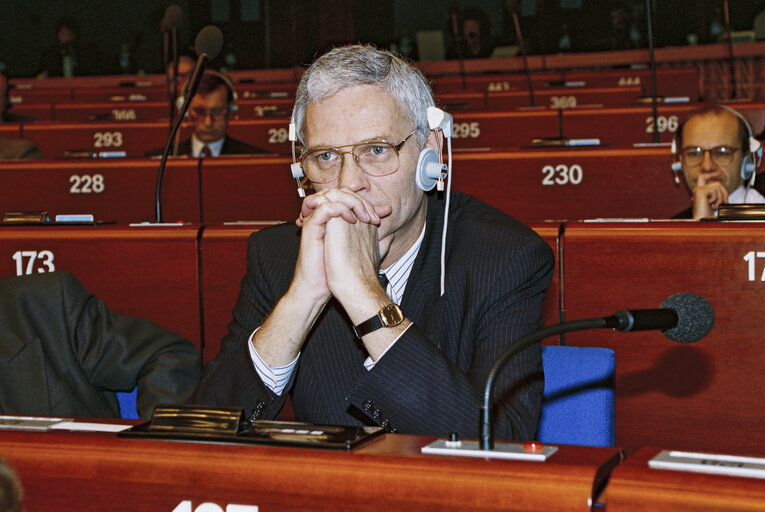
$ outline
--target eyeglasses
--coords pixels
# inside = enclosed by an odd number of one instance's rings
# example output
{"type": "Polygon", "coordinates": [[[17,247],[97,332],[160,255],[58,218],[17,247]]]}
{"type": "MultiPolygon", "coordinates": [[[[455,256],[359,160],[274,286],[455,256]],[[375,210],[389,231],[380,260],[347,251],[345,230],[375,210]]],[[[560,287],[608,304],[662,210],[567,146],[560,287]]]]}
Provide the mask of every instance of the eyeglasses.
{"type": "Polygon", "coordinates": [[[704,158],[704,154],[708,152],[713,162],[719,165],[728,165],[733,161],[734,153],[740,149],[728,146],[717,146],[709,149],[704,149],[700,147],[686,147],[681,150],[681,158],[686,165],[692,166],[696,166],[701,164],[704,158]]]}
{"type": "Polygon", "coordinates": [[[359,167],[368,175],[378,177],[394,174],[399,169],[399,151],[417,130],[414,130],[397,145],[386,141],[374,141],[328,148],[317,148],[304,151],[300,159],[303,170],[307,178],[313,183],[323,184],[336,180],[342,167],[345,154],[351,154],[359,167]],[[352,148],[348,151],[341,151],[342,148],[352,148]]]}
{"type": "Polygon", "coordinates": [[[215,121],[219,120],[225,117],[228,112],[228,107],[218,107],[210,109],[206,109],[198,107],[189,109],[189,113],[192,119],[197,120],[202,119],[209,115],[212,120],[215,121]]]}

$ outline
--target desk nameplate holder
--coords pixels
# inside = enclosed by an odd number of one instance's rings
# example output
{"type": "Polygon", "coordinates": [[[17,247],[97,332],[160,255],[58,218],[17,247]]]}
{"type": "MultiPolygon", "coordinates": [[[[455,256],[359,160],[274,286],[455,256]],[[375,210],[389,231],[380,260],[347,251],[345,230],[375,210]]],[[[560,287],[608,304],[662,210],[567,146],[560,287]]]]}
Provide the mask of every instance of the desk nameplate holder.
{"type": "Polygon", "coordinates": [[[481,458],[495,458],[530,461],[544,461],[558,450],[558,446],[550,445],[545,445],[534,451],[529,451],[526,443],[508,442],[496,442],[493,450],[481,450],[478,441],[450,441],[441,439],[421,448],[421,452],[425,454],[459,456],[481,458]]]}
{"type": "Polygon", "coordinates": [[[365,427],[318,425],[309,423],[277,421],[256,421],[252,423],[245,419],[243,409],[231,407],[213,407],[189,405],[157,405],[150,421],[135,426],[116,435],[120,437],[138,437],[143,438],[205,441],[304,447],[343,450],[351,450],[383,434],[385,430],[380,427],[365,427]]]}
{"type": "Polygon", "coordinates": [[[765,479],[765,458],[761,458],[701,453],[664,450],[648,461],[649,467],[656,469],[694,472],[739,477],[765,479]]]}

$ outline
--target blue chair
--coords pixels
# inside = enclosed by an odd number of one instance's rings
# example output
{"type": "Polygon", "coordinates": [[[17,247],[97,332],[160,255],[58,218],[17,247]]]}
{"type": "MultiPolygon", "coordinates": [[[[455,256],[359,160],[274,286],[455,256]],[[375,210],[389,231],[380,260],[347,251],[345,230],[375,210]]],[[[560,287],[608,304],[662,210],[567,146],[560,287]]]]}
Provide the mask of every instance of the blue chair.
{"type": "Polygon", "coordinates": [[[615,358],[613,350],[604,348],[563,346],[543,346],[543,363],[545,382],[540,423],[537,438],[542,443],[596,446],[615,446],[615,405],[614,384],[615,358]]]}
{"type": "Polygon", "coordinates": [[[121,419],[140,419],[137,410],[137,387],[130,392],[117,392],[116,394],[119,402],[121,419]]]}

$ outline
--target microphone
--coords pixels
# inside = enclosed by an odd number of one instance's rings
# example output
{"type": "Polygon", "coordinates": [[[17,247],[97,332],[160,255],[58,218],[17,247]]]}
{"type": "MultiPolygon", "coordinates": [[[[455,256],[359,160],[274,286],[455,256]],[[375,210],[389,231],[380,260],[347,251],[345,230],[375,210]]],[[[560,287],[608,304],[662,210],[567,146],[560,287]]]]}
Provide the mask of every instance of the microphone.
{"type": "Polygon", "coordinates": [[[163,32],[168,32],[176,29],[181,26],[183,18],[183,10],[177,5],[172,3],[166,10],[160,25],[163,32]]]}
{"type": "Polygon", "coordinates": [[[173,140],[188,109],[190,102],[197,90],[208,60],[216,57],[223,47],[223,35],[219,28],[209,24],[199,32],[195,40],[195,48],[198,58],[191,76],[184,90],[183,100],[180,105],[177,119],[170,133],[163,152],[158,173],[155,197],[156,223],[162,223],[161,206],[161,186],[167,160],[173,140]]]}
{"type": "Polygon", "coordinates": [[[500,371],[510,359],[514,355],[531,345],[549,336],[573,331],[602,328],[609,328],[625,332],[645,330],[660,330],[671,340],[683,343],[690,343],[700,340],[710,332],[714,324],[714,310],[708,301],[702,296],[692,293],[679,293],[669,297],[661,304],[659,309],[637,310],[624,310],[607,317],[580,320],[560,323],[540,329],[516,340],[499,357],[492,366],[488,374],[484,390],[484,401],[481,407],[481,429],[480,450],[490,450],[494,449],[490,404],[494,383],[500,371]]]}
{"type": "Polygon", "coordinates": [[[517,12],[513,9],[512,16],[514,27],[519,45],[519,49],[521,53],[524,72],[526,76],[529,93],[530,106],[535,107],[535,99],[534,90],[527,58],[524,38],[521,29],[517,12]]]}
{"type": "Polygon", "coordinates": [[[223,46],[223,35],[219,28],[212,25],[208,25],[199,32],[195,40],[195,50],[198,56],[194,69],[184,89],[184,105],[193,97],[196,92],[207,64],[208,60],[215,58],[220,52],[223,46]]]}

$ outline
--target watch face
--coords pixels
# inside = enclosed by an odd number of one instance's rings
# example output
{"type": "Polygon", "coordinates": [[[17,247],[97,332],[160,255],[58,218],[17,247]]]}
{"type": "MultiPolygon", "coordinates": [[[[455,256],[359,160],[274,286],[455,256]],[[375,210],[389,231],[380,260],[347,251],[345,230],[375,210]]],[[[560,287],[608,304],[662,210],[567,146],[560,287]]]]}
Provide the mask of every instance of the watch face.
{"type": "Polygon", "coordinates": [[[404,319],[403,313],[399,307],[395,304],[391,304],[386,306],[381,310],[379,314],[384,326],[388,327],[397,325],[401,323],[404,319]]]}

